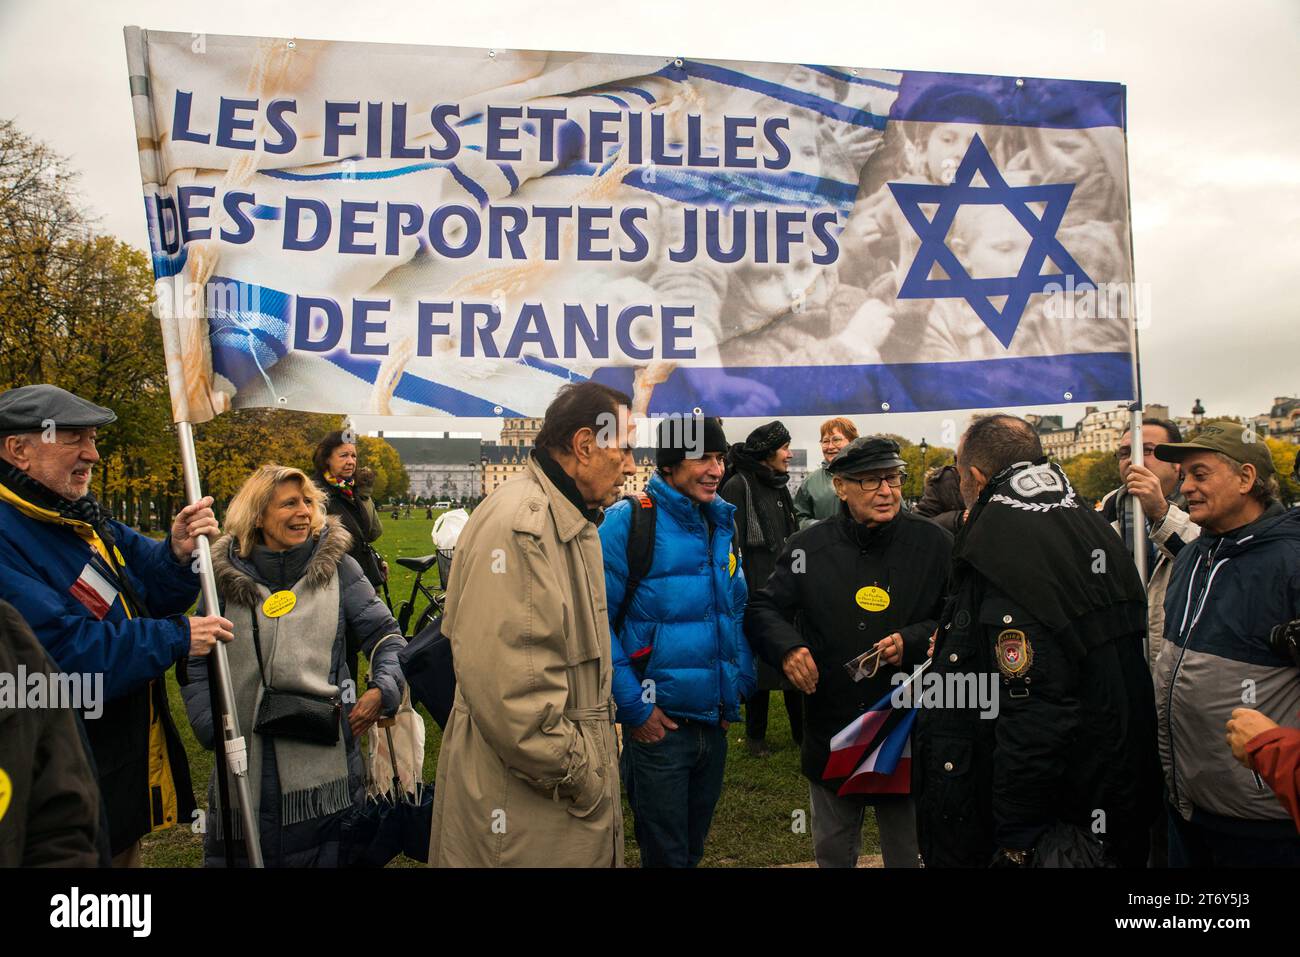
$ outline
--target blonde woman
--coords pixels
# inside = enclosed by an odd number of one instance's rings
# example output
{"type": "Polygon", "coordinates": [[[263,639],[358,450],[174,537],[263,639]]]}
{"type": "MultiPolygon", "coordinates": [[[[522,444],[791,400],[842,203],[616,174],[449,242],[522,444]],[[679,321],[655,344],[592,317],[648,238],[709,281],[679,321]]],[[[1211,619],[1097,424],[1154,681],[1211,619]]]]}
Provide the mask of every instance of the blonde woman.
{"type": "MultiPolygon", "coordinates": [[[[349,552],[352,536],[325,510],[326,496],[302,470],[267,464],[253,473],[231,502],[224,526],[227,532],[213,545],[213,564],[225,616],[234,624],[235,640],[226,646],[239,724],[249,746],[249,778],[266,866],[337,866],[340,818],[364,796],[358,737],[381,717],[396,712],[405,685],[396,657],[402,641],[398,627],[349,552]],[[349,638],[371,659],[369,689],[358,698],[351,687],[344,651],[349,638]]],[[[201,744],[213,747],[213,719],[206,658],[189,660],[189,683],[183,690],[190,722],[201,744]]],[[[210,781],[205,866],[226,864],[216,776],[210,781]]],[[[242,837],[234,844],[243,864],[242,837]]]]}

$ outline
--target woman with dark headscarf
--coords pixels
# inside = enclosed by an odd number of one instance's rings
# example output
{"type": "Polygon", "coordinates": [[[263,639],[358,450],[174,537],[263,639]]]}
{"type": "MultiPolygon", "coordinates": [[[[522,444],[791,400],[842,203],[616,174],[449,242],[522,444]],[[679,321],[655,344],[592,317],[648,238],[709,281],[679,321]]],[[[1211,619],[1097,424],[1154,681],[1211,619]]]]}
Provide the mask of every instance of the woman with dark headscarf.
{"type": "MultiPolygon", "coordinates": [[[[744,442],[733,445],[727,456],[734,473],[722,486],[719,494],[736,508],[736,536],[751,597],[766,582],[787,539],[798,527],[792,500],[788,490],[791,435],[782,422],[775,421],[756,428],[744,442]]],[[[758,689],[746,703],[746,737],[750,753],[760,757],[769,754],[765,742],[770,691],[782,689],[793,738],[797,745],[802,739],[802,704],[800,695],[784,676],[756,657],[758,668],[758,689]]]]}

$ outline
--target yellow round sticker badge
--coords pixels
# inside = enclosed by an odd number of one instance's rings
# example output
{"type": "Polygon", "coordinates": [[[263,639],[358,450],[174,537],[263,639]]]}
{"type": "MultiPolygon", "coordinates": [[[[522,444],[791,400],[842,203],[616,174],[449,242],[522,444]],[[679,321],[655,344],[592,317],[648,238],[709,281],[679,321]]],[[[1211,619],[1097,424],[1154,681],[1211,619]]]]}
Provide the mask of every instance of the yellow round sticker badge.
{"type": "Polygon", "coordinates": [[[862,588],[856,593],[855,598],[860,607],[870,612],[879,612],[885,610],[890,605],[890,598],[888,592],[877,586],[868,586],[862,588]]]}
{"type": "Polygon", "coordinates": [[[283,590],[271,594],[264,602],[262,608],[263,613],[269,618],[277,618],[287,614],[292,611],[296,604],[296,595],[291,591],[283,590]]]}
{"type": "Polygon", "coordinates": [[[9,807],[13,791],[12,783],[10,777],[4,769],[0,768],[0,820],[3,819],[9,807]]]}

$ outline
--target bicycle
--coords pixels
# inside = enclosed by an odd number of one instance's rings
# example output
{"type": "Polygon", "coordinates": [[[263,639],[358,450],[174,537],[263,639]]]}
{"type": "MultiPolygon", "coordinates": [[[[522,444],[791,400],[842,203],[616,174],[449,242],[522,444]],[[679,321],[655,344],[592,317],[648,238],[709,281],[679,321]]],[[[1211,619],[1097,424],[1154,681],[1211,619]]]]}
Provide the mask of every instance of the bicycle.
{"type": "Polygon", "coordinates": [[[426,628],[434,619],[442,615],[446,599],[446,584],[449,578],[452,558],[452,550],[437,549],[433,554],[417,557],[397,557],[396,563],[416,573],[410,596],[399,604],[395,618],[404,637],[413,638],[426,628]],[[437,564],[441,589],[436,592],[423,583],[423,576],[437,564]],[[416,617],[414,627],[408,630],[420,594],[424,597],[427,603],[420,615],[416,617]]]}

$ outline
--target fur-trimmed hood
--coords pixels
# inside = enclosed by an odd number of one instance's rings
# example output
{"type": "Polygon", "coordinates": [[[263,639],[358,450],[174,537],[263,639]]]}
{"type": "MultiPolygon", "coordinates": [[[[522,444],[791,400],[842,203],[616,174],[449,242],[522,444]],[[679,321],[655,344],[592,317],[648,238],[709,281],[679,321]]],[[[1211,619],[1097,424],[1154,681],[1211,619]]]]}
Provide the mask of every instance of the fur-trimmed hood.
{"type": "MultiPolygon", "coordinates": [[[[212,561],[218,589],[228,602],[232,602],[248,607],[255,607],[262,601],[256,586],[261,582],[248,558],[239,554],[234,536],[227,534],[220,537],[212,548],[212,561]]],[[[316,538],[312,553],[299,580],[311,591],[325,587],[337,573],[339,564],[352,547],[353,538],[336,516],[328,516],[325,525],[316,538]]]]}

